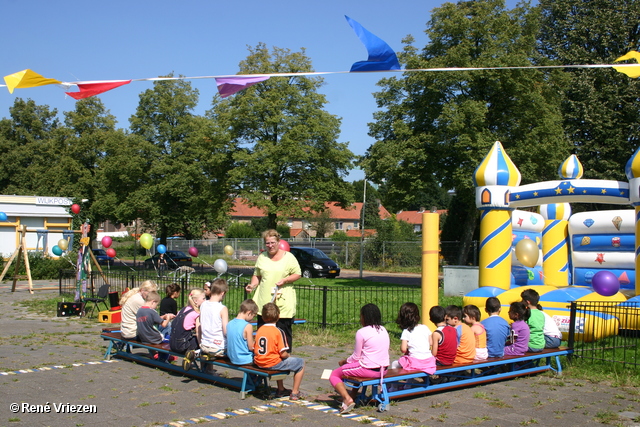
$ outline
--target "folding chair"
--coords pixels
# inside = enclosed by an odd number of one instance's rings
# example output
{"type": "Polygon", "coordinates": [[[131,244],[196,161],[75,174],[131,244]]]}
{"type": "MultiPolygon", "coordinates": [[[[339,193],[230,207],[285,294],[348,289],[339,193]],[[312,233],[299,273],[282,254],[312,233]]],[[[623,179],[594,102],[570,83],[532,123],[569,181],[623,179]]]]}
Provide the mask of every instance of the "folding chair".
{"type": "MultiPolygon", "coordinates": [[[[89,303],[93,303],[91,310],[86,317],[91,317],[94,310],[100,303],[104,304],[107,311],[110,308],[107,306],[106,299],[108,298],[110,285],[109,284],[105,284],[99,287],[96,297],[90,298],[85,298],[84,301],[87,305],[89,303]]],[[[86,309],[86,304],[85,306],[86,309]]]]}

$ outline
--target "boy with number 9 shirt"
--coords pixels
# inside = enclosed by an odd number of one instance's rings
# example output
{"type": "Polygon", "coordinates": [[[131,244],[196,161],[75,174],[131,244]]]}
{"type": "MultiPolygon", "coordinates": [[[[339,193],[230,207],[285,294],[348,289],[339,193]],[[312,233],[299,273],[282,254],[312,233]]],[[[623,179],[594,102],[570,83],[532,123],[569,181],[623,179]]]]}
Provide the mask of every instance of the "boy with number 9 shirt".
{"type": "MultiPolygon", "coordinates": [[[[294,372],[293,388],[290,392],[289,400],[297,401],[304,397],[300,390],[300,386],[304,373],[304,360],[300,358],[290,356],[288,344],[284,332],[276,326],[280,314],[279,309],[274,303],[268,303],[263,306],[261,315],[265,323],[258,329],[255,337],[254,352],[254,362],[258,367],[277,370],[288,370],[294,372]]],[[[284,397],[289,391],[284,388],[283,380],[277,380],[277,388],[276,397],[284,397]]]]}

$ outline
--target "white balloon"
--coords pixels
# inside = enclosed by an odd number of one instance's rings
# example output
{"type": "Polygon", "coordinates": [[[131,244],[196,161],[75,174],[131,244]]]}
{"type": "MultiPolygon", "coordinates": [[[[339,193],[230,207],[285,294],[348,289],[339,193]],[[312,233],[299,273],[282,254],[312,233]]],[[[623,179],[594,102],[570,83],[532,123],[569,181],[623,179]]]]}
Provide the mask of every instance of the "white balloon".
{"type": "Polygon", "coordinates": [[[224,274],[227,270],[228,267],[226,261],[223,259],[218,259],[214,262],[213,266],[216,271],[220,274],[224,274]]]}

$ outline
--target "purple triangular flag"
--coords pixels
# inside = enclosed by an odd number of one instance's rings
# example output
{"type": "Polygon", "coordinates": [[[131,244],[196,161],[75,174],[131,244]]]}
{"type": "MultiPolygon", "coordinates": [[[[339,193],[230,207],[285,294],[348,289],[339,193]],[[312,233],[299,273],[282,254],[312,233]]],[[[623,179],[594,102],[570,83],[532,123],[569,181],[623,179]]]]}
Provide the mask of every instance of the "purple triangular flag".
{"type": "Polygon", "coordinates": [[[225,98],[255,84],[269,79],[269,76],[248,76],[246,77],[238,76],[231,77],[215,78],[219,93],[222,98],[225,98]]]}

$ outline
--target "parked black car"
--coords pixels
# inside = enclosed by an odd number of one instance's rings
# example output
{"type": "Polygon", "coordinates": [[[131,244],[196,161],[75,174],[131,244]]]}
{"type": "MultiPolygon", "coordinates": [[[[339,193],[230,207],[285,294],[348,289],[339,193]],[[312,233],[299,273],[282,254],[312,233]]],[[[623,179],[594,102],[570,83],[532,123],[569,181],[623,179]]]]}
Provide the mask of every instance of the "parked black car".
{"type": "MultiPolygon", "coordinates": [[[[175,269],[179,267],[184,266],[192,267],[192,258],[181,251],[166,251],[164,255],[168,269],[175,269]]],[[[158,265],[160,254],[156,252],[152,257],[145,260],[144,263],[145,268],[149,269],[154,268],[158,268],[158,265]]]]}
{"type": "Polygon", "coordinates": [[[115,261],[114,259],[107,256],[106,251],[102,249],[92,249],[94,255],[99,265],[104,265],[113,266],[115,261]]]}
{"type": "Polygon", "coordinates": [[[323,277],[334,278],[340,274],[340,268],[336,262],[331,259],[322,251],[316,248],[296,247],[291,247],[290,251],[297,259],[302,271],[302,276],[307,278],[316,277],[323,277]]]}

